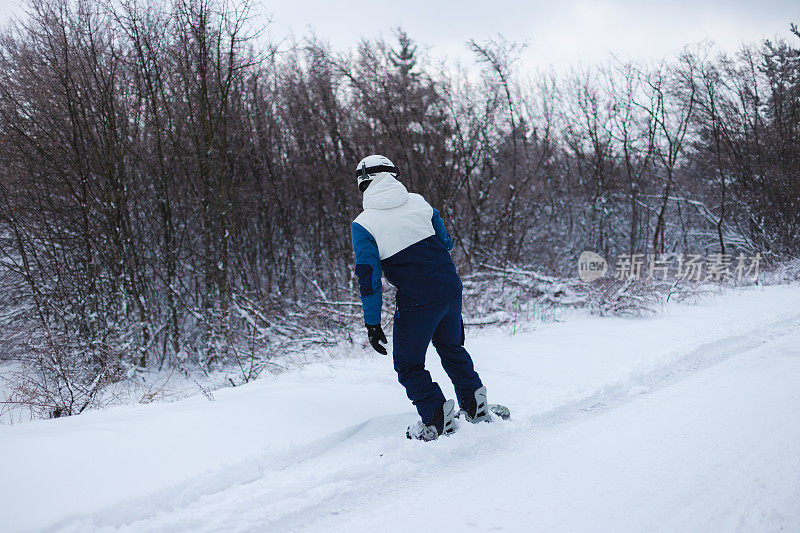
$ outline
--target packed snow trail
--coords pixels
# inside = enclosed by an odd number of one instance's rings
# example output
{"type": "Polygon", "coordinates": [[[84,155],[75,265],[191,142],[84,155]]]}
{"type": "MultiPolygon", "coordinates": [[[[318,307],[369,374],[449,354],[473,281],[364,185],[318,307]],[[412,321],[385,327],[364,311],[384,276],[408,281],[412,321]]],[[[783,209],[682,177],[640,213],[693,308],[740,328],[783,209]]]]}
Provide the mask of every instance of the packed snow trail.
{"type": "MultiPolygon", "coordinates": [[[[403,428],[416,417],[392,371],[390,358],[372,356],[309,366],[304,371],[216,392],[214,403],[200,398],[169,404],[116,408],[69,418],[0,428],[0,457],[4,465],[0,496],[0,530],[253,531],[345,531],[431,529],[468,530],[799,530],[800,518],[800,287],[772,287],[727,294],[704,306],[674,306],[663,316],[642,320],[576,317],[510,337],[494,332],[469,338],[467,345],[489,390],[489,399],[509,405],[515,418],[507,423],[463,425],[456,435],[431,443],[406,441],[403,428]]],[[[431,350],[429,366],[449,396],[453,394],[431,350]]]]}

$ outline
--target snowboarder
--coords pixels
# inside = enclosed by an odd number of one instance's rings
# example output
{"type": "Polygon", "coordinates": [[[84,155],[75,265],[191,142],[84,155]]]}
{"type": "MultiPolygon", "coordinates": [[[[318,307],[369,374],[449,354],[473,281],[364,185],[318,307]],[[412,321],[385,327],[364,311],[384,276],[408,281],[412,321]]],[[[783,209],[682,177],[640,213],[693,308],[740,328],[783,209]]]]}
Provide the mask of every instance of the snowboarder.
{"type": "Polygon", "coordinates": [[[352,242],[356,258],[355,272],[358,278],[364,318],[370,344],[379,353],[385,355],[387,340],[381,327],[382,288],[381,275],[397,288],[393,335],[393,361],[399,380],[418,411],[422,422],[408,428],[407,437],[431,440],[455,430],[455,405],[453,400],[446,400],[441,389],[424,366],[427,347],[431,341],[439,354],[442,365],[454,386],[459,405],[466,419],[475,423],[489,420],[486,398],[486,390],[473,366],[473,361],[464,347],[464,329],[462,317],[462,284],[449,253],[452,243],[439,212],[419,194],[409,193],[404,185],[397,179],[398,169],[386,156],[370,155],[359,162],[356,171],[358,188],[363,194],[363,211],[351,225],[352,242]]]}

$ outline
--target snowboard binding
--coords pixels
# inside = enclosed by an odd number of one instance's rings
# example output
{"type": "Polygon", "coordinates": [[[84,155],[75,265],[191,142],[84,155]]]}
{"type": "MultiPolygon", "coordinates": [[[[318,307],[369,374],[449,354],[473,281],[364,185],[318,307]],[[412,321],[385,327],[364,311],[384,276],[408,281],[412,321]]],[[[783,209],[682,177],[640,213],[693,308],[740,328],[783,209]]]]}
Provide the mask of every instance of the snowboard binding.
{"type": "Polygon", "coordinates": [[[431,441],[435,440],[441,435],[447,436],[455,432],[456,428],[455,415],[455,403],[452,399],[444,402],[441,407],[437,409],[430,424],[426,425],[419,421],[407,428],[407,438],[425,441],[431,441]]]}
{"type": "Polygon", "coordinates": [[[482,422],[491,422],[493,419],[492,414],[503,420],[510,420],[510,411],[507,407],[497,404],[489,404],[487,400],[487,390],[484,385],[474,392],[474,404],[469,404],[458,413],[459,418],[463,416],[468,422],[476,424],[482,422]]]}

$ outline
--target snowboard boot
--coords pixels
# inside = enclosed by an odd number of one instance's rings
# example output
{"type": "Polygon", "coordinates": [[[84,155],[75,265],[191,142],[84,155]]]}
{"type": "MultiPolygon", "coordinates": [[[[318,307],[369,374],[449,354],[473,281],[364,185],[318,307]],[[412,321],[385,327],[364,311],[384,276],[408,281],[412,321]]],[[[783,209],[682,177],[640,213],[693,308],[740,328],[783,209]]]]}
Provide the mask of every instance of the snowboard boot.
{"type": "Polygon", "coordinates": [[[450,435],[456,430],[455,419],[455,402],[452,400],[447,400],[436,410],[430,423],[426,425],[419,421],[413,425],[407,428],[407,438],[428,441],[436,440],[441,435],[450,435]]]}
{"type": "Polygon", "coordinates": [[[489,413],[489,406],[487,400],[487,390],[484,385],[473,392],[474,398],[461,408],[468,422],[472,423],[487,422],[491,422],[491,416],[489,413]]]}

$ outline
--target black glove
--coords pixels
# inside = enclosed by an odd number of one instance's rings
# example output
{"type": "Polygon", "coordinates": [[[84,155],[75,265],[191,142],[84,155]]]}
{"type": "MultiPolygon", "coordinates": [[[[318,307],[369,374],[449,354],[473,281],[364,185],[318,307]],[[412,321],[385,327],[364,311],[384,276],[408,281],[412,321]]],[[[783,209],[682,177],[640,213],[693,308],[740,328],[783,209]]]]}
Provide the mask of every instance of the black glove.
{"type": "Polygon", "coordinates": [[[379,343],[380,342],[386,343],[388,342],[380,324],[374,325],[366,324],[369,341],[372,347],[379,353],[383,355],[387,354],[386,348],[379,343]]]}

